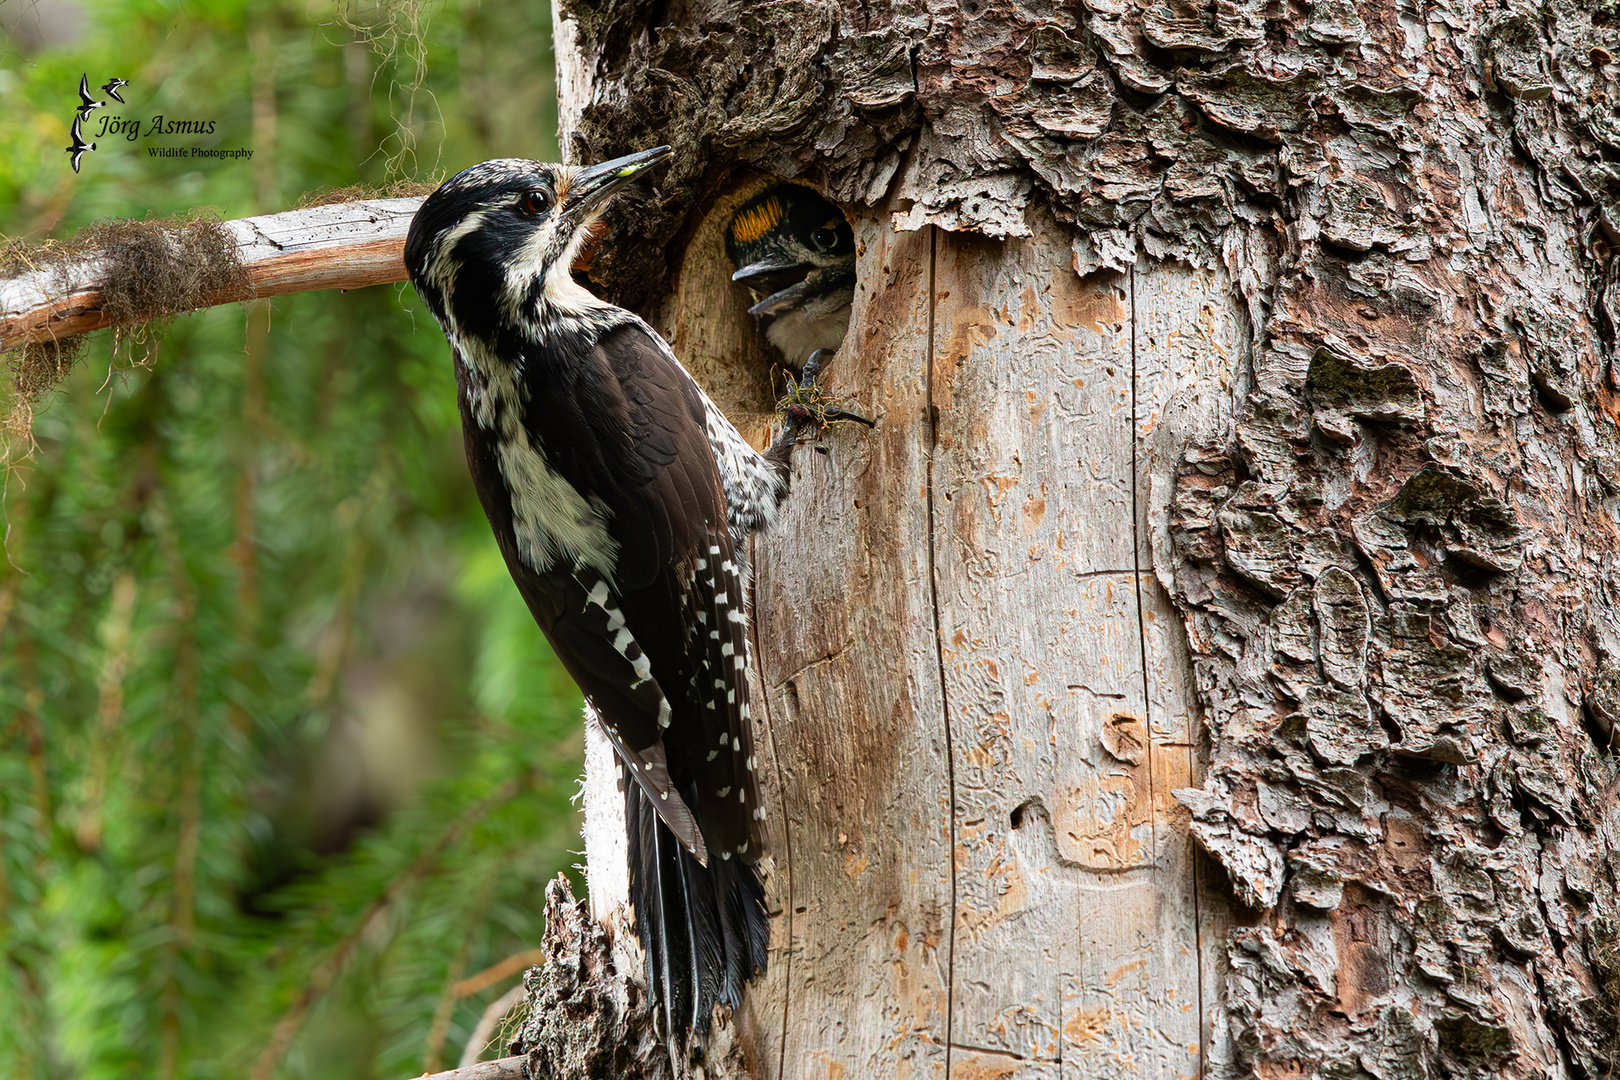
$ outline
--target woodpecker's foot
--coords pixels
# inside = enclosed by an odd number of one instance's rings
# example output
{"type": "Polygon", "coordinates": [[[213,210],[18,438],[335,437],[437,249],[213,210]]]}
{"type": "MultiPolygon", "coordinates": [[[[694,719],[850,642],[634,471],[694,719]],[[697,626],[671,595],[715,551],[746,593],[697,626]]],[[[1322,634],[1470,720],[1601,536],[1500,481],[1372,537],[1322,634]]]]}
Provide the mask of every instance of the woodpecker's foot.
{"type": "Polygon", "coordinates": [[[843,408],[840,399],[826,395],[816,383],[822,362],[833,355],[832,350],[818,349],[810,356],[797,379],[791,374],[786,374],[787,392],[776,404],[784,423],[783,437],[794,439],[813,430],[817,435],[833,424],[848,422],[860,423],[870,428],[875,426],[875,421],[843,408]]]}

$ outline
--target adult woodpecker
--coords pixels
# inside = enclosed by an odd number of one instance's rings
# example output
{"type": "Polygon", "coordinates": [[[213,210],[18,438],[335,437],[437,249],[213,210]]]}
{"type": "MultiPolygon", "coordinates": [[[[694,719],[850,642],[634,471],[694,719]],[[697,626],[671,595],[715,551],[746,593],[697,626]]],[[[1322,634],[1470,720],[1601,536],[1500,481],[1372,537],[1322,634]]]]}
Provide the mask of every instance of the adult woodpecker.
{"type": "Polygon", "coordinates": [[[738,1006],[743,984],[764,968],[769,927],[757,865],[764,846],[750,730],[744,597],[746,571],[737,549],[745,531],[768,524],[786,492],[793,423],[764,456],[753,449],[693,382],[662,339],[640,317],[597,298],[572,279],[570,268],[612,193],[672,153],[661,147],[586,168],[511,159],[483,162],[453,177],[425,200],[410,226],[404,257],[412,282],[451,343],[469,471],[513,579],[622,763],[629,835],[630,899],[648,964],[649,988],[673,1049],[701,1044],[715,1002],[738,1006]]]}
{"type": "Polygon", "coordinates": [[[822,349],[837,352],[848,330],[856,280],[854,239],[850,225],[839,210],[813,190],[796,184],[780,184],[764,191],[735,212],[727,227],[727,252],[736,269],[733,280],[747,285],[757,302],[748,310],[760,321],[767,340],[780,351],[788,368],[800,372],[813,353],[822,349]]]}

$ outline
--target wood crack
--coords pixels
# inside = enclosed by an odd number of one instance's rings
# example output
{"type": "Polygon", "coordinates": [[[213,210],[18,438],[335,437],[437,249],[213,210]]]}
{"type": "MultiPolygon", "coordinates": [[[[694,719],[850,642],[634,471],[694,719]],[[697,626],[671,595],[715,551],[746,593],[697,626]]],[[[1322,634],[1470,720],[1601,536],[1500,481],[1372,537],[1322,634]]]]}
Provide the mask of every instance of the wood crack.
{"type": "Polygon", "coordinates": [[[937,343],[937,266],[939,230],[930,226],[927,351],[925,370],[925,393],[929,442],[926,451],[926,500],[929,585],[945,743],[948,792],[950,871],[950,910],[948,918],[945,1011],[945,1074],[948,1080],[951,1073],[951,1037],[954,1016],[956,929],[958,906],[957,862],[957,795],[954,752],[938,584],[936,528],[936,488],[935,459],[938,449],[938,409],[935,398],[934,372],[937,343]]]}
{"type": "Polygon", "coordinates": [[[853,641],[849,641],[831,652],[811,660],[790,672],[776,681],[774,688],[779,691],[784,689],[792,682],[813,668],[833,662],[851,651],[857,644],[853,641]]]}
{"type": "MultiPolygon", "coordinates": [[[[786,1076],[786,1059],[792,1003],[792,962],[794,950],[794,863],[791,819],[788,813],[786,792],[787,782],[782,770],[772,719],[769,694],[761,693],[758,697],[765,735],[770,744],[772,766],[776,776],[778,788],[777,820],[781,822],[783,842],[783,871],[786,881],[783,899],[784,938],[778,959],[783,968],[782,977],[781,1029],[778,1053],[777,1076],[786,1076]]],[[[759,621],[757,617],[749,620],[750,645],[755,659],[763,656],[759,636],[759,621]]],[[[749,574],[749,611],[758,611],[758,575],[749,574]]],[[[756,534],[749,537],[750,547],[750,565],[759,567],[759,541],[756,534]]],[[[756,661],[753,667],[763,684],[763,667],[756,661]]]]}

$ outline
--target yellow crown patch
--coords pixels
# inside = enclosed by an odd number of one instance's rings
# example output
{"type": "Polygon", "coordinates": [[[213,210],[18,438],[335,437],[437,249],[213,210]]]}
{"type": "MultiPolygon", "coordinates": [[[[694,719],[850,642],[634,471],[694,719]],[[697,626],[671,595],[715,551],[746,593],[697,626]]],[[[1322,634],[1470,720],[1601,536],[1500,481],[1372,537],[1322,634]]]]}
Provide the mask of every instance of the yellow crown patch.
{"type": "Polygon", "coordinates": [[[741,212],[733,219],[731,227],[733,238],[742,243],[751,243],[757,240],[781,221],[783,213],[780,203],[773,196],[758,206],[741,212]]]}

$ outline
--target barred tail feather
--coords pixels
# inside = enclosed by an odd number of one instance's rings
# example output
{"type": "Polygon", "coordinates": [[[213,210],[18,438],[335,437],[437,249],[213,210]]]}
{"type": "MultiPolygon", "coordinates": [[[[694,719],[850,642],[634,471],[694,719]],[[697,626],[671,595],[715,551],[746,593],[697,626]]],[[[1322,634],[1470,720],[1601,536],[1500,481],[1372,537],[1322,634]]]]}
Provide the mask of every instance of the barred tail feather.
{"type": "Polygon", "coordinates": [[[769,926],[762,885],[756,867],[739,859],[712,858],[705,868],[678,841],[655,812],[644,790],[627,775],[625,787],[628,834],[629,896],[641,945],[646,958],[649,996],[673,1051],[704,1042],[716,1002],[739,1008],[744,984],[766,968],[769,926]]]}

